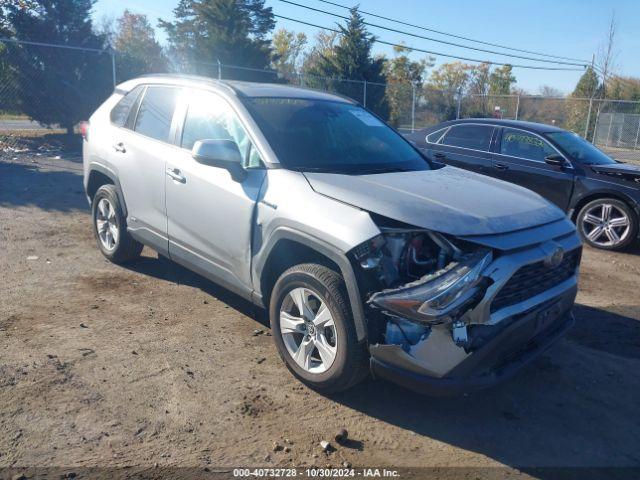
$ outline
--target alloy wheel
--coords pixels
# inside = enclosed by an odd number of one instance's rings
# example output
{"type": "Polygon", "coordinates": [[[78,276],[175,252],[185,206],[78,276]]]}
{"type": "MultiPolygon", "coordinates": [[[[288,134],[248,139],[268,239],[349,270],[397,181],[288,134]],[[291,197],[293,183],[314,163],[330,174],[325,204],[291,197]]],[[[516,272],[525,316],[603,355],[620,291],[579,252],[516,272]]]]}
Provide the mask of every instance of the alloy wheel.
{"type": "Polygon", "coordinates": [[[608,203],[596,204],[585,213],[582,219],[582,228],[585,236],[594,244],[599,246],[614,247],[625,241],[629,234],[631,229],[631,223],[629,218],[625,212],[615,205],[608,203]]]}
{"type": "Polygon", "coordinates": [[[337,334],[334,320],[326,304],[319,295],[307,288],[294,288],[285,296],[280,309],[279,322],[280,330],[285,347],[292,358],[301,368],[311,373],[321,373],[327,371],[334,362],[337,352],[337,334]]]}
{"type": "Polygon", "coordinates": [[[116,218],[115,210],[110,201],[106,198],[101,198],[98,203],[96,213],[96,228],[100,242],[107,251],[112,251],[116,246],[119,236],[119,231],[116,218]]]}

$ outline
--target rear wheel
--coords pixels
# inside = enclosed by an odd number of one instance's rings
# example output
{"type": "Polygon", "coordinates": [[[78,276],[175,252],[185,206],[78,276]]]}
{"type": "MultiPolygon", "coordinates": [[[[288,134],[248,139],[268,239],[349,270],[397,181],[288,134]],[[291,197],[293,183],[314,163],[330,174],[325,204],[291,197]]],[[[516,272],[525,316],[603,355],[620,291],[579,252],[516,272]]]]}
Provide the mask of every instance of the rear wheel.
{"type": "Polygon", "coordinates": [[[343,279],[339,274],[328,268],[317,264],[303,264],[291,268],[282,274],[273,289],[270,306],[270,320],[274,339],[280,355],[288,368],[296,377],[312,388],[327,393],[345,390],[363,379],[368,373],[366,344],[358,342],[343,279]]]}
{"type": "Polygon", "coordinates": [[[620,250],[630,245],[636,237],[638,229],[638,219],[632,209],[622,201],[611,198],[602,198],[590,202],[581,209],[577,218],[577,226],[580,233],[585,242],[592,247],[609,250],[620,250]]]}
{"type": "Polygon", "coordinates": [[[142,244],[133,239],[126,229],[126,220],[116,192],[115,186],[108,184],[100,187],[93,198],[92,207],[92,216],[95,236],[99,247],[104,256],[114,263],[123,263],[138,258],[143,248],[142,244]]]}

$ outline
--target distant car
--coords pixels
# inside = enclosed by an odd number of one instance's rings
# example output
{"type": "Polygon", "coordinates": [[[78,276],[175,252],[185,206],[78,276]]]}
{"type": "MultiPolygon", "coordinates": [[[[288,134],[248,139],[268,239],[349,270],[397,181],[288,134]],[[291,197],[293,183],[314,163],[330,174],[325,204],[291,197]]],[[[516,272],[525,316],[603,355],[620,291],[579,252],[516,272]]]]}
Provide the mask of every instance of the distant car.
{"type": "Polygon", "coordinates": [[[610,250],[618,250],[627,247],[637,238],[640,212],[640,166],[626,164],[616,161],[577,134],[549,125],[520,121],[489,119],[467,119],[445,122],[406,136],[433,161],[459,167],[517,184],[533,190],[565,210],[576,224],[584,241],[592,247],[610,250]]]}

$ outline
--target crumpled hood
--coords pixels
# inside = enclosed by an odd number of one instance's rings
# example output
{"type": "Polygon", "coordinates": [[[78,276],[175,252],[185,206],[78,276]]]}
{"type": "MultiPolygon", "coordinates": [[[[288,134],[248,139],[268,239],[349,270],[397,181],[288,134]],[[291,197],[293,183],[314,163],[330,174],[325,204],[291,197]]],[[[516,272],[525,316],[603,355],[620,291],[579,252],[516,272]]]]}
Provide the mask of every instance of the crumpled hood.
{"type": "Polygon", "coordinates": [[[631,164],[617,163],[619,164],[597,165],[592,165],[591,168],[594,172],[622,180],[633,182],[640,184],[640,166],[631,164]]]}
{"type": "Polygon", "coordinates": [[[515,185],[453,167],[449,166],[436,170],[360,175],[350,175],[323,173],[304,173],[314,191],[350,205],[396,220],[419,227],[453,235],[483,235],[504,233],[553,222],[565,217],[564,212],[535,193],[515,185]]]}

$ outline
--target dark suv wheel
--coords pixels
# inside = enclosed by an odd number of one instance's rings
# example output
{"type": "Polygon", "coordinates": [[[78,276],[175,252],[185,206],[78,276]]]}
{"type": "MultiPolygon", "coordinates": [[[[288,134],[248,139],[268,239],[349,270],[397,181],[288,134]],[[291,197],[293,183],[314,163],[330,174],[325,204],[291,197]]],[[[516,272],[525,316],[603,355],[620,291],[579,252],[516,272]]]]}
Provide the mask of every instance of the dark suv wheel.
{"type": "Polygon", "coordinates": [[[609,250],[620,250],[630,245],[636,239],[638,228],[638,219],[634,211],[626,204],[619,200],[611,198],[602,198],[591,201],[581,209],[577,217],[577,228],[584,241],[592,247],[609,250]]]}
{"type": "Polygon", "coordinates": [[[345,390],[363,379],[368,374],[366,344],[358,343],[345,286],[341,275],[326,267],[315,264],[302,264],[293,267],[283,273],[275,284],[271,297],[270,308],[270,320],[274,339],[280,355],[288,368],[295,376],[312,388],[327,393],[345,390]]]}
{"type": "Polygon", "coordinates": [[[92,201],[92,217],[95,235],[100,249],[104,256],[114,263],[120,264],[138,258],[143,248],[142,244],[133,239],[126,229],[126,220],[116,192],[115,186],[110,184],[99,187],[92,201]]]}

